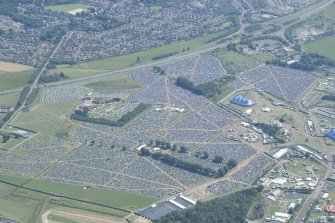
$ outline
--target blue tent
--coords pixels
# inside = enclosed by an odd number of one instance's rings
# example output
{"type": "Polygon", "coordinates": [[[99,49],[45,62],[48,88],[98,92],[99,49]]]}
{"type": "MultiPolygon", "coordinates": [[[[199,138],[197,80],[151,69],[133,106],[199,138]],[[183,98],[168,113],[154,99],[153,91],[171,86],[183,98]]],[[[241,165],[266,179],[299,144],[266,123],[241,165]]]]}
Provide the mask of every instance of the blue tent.
{"type": "Polygon", "coordinates": [[[247,106],[251,106],[255,103],[253,101],[249,99],[242,96],[243,95],[239,95],[234,97],[230,100],[231,103],[247,107],[247,106]]]}
{"type": "Polygon", "coordinates": [[[335,140],[335,128],[332,129],[328,132],[326,134],[327,136],[334,140],[335,140]]]}

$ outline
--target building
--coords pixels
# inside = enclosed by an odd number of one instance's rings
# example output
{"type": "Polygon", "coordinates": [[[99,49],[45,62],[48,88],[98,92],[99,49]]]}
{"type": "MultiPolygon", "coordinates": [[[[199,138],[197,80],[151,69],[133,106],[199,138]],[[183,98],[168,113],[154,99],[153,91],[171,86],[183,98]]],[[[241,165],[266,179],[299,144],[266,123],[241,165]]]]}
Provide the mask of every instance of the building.
{"type": "Polygon", "coordinates": [[[246,107],[254,105],[254,102],[252,100],[245,97],[241,95],[237,95],[239,96],[236,96],[232,98],[231,98],[230,102],[234,104],[235,104],[246,107]]]}
{"type": "Polygon", "coordinates": [[[6,113],[14,111],[14,107],[12,106],[0,106],[0,113],[6,113]]]}
{"type": "Polygon", "coordinates": [[[29,133],[23,130],[15,130],[11,132],[11,134],[16,135],[14,136],[25,138],[29,138],[29,133]]]}
{"type": "Polygon", "coordinates": [[[326,133],[327,136],[331,138],[331,139],[335,141],[335,128],[332,129],[326,133]]]}

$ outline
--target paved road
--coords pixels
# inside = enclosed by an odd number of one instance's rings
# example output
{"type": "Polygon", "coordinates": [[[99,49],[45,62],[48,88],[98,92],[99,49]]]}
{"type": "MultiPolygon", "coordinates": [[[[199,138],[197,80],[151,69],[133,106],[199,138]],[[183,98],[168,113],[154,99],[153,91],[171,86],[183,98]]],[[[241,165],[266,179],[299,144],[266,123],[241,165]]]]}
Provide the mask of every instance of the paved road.
{"type": "Polygon", "coordinates": [[[53,57],[58,50],[64,39],[64,37],[67,35],[64,35],[61,40],[55,48],[51,55],[49,57],[40,71],[36,77],[34,81],[30,87],[29,91],[26,98],[23,102],[21,106],[18,108],[7,122],[5,122],[1,129],[2,130],[19,114],[21,110],[25,107],[27,100],[32,93],[35,88],[38,87],[38,83],[41,76],[46,69],[47,66],[52,57],[53,57]]]}

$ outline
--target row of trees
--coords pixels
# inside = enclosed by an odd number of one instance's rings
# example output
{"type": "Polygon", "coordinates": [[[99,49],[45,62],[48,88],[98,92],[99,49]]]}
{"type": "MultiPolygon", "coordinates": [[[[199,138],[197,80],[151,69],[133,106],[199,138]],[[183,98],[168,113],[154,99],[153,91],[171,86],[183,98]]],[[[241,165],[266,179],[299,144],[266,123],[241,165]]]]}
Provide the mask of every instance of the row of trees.
{"type": "Polygon", "coordinates": [[[178,51],[174,51],[176,52],[172,52],[163,54],[156,56],[153,57],[152,60],[156,60],[163,59],[164,58],[173,56],[179,53],[178,51]]]}
{"type": "Polygon", "coordinates": [[[331,101],[335,102],[335,95],[325,95],[323,96],[322,96],[321,100],[324,100],[331,101]]]}
{"type": "Polygon", "coordinates": [[[195,86],[193,82],[192,82],[188,79],[184,77],[178,77],[175,83],[177,86],[190,91],[195,94],[200,95],[202,95],[203,94],[201,90],[196,87],[195,86]]]}
{"type": "Polygon", "coordinates": [[[151,106],[148,104],[141,103],[133,110],[127,113],[122,116],[117,120],[111,120],[103,118],[98,118],[90,117],[88,112],[90,111],[86,108],[82,110],[77,110],[72,114],[70,118],[76,120],[80,121],[87,122],[104,125],[119,127],[122,127],[134,118],[151,106]]]}
{"type": "Polygon", "coordinates": [[[154,221],[154,223],[220,223],[242,223],[246,222],[247,215],[254,201],[256,201],[258,195],[262,190],[261,186],[260,188],[253,188],[241,191],[235,193],[221,198],[217,198],[209,201],[203,202],[198,202],[194,207],[180,211],[176,211],[169,214],[159,219],[154,221]]]}
{"type": "MultiPolygon", "coordinates": [[[[21,92],[19,99],[15,106],[14,110],[16,110],[23,104],[27,97],[30,89],[30,87],[26,86],[26,88],[25,86],[21,92]]],[[[0,127],[2,127],[5,123],[6,122],[9,120],[14,113],[14,111],[10,111],[12,112],[7,112],[6,116],[0,121],[0,127]]]]}
{"type": "Polygon", "coordinates": [[[40,83],[46,83],[60,81],[60,80],[68,78],[63,72],[59,72],[61,73],[55,73],[52,75],[42,75],[39,80],[40,83]]]}
{"type": "Polygon", "coordinates": [[[319,67],[324,66],[335,67],[335,61],[332,60],[322,56],[315,53],[304,53],[301,57],[300,61],[297,62],[289,65],[284,61],[279,60],[279,59],[268,61],[265,63],[270,64],[285,67],[289,67],[289,68],[302,70],[307,71],[314,71],[318,69],[319,67]]]}
{"type": "MultiPolygon", "coordinates": [[[[183,169],[184,170],[202,175],[210,177],[222,177],[230,170],[236,167],[237,165],[237,161],[232,159],[225,165],[217,170],[202,166],[201,164],[194,163],[188,162],[178,158],[172,156],[168,154],[164,154],[160,152],[152,153],[151,153],[149,149],[145,148],[142,148],[140,152],[141,157],[142,156],[151,156],[152,159],[159,160],[168,165],[183,169]]],[[[216,156],[212,162],[221,163],[223,162],[223,158],[219,156],[216,156]]]]}

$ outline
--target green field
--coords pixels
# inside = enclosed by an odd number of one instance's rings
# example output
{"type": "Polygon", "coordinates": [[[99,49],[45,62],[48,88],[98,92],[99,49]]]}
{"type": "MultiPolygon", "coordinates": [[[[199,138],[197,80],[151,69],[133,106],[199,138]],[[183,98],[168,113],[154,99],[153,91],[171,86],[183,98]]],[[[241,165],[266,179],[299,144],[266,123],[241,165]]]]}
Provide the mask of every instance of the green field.
{"type": "Polygon", "coordinates": [[[234,52],[232,51],[222,50],[220,51],[215,53],[214,55],[218,57],[221,60],[222,64],[228,72],[230,74],[236,74],[241,72],[247,70],[251,69],[269,60],[275,59],[275,56],[271,54],[264,54],[248,56],[241,53],[234,52]]]}
{"type": "Polygon", "coordinates": [[[128,210],[136,210],[148,206],[156,201],[156,199],[148,197],[142,196],[136,194],[118,191],[99,188],[91,188],[85,191],[81,186],[50,182],[38,180],[34,180],[23,186],[29,188],[34,189],[45,192],[51,193],[57,195],[65,196],[73,198],[96,203],[109,206],[120,208],[128,210]]]}
{"type": "Polygon", "coordinates": [[[108,77],[107,79],[100,81],[88,84],[85,86],[96,90],[115,89],[131,89],[140,88],[141,86],[136,82],[128,77],[128,75],[124,73],[119,73],[121,74],[115,74],[108,77]]]}
{"type": "Polygon", "coordinates": [[[12,93],[11,93],[0,95],[0,105],[9,105],[13,106],[17,103],[20,96],[20,92],[14,92],[12,93]]]}
{"type": "Polygon", "coordinates": [[[40,215],[47,210],[52,209],[61,209],[65,211],[70,208],[71,209],[83,210],[103,214],[116,219],[122,218],[127,215],[127,212],[110,208],[113,207],[125,209],[130,211],[139,209],[147,206],[156,201],[156,199],[142,196],[131,193],[95,188],[90,188],[84,191],[83,188],[84,187],[60,183],[56,183],[39,180],[34,180],[27,178],[16,177],[3,175],[0,174],[0,215],[21,222],[34,223],[39,222],[40,215]],[[57,198],[47,194],[42,193],[45,192],[60,196],[65,196],[69,198],[57,198]],[[16,187],[3,182],[6,182],[17,185],[16,187]],[[94,204],[86,203],[86,201],[96,203],[94,204]],[[42,192],[40,192],[29,190],[34,189],[42,192]],[[70,200],[72,199],[77,199],[82,201],[70,200]],[[105,207],[100,205],[112,206],[110,207],[105,207]],[[19,188],[23,186],[24,188],[19,188]]]}
{"type": "Polygon", "coordinates": [[[4,150],[8,150],[12,148],[25,140],[24,138],[15,138],[11,137],[9,141],[5,143],[0,143],[0,148],[4,150]]]}
{"type": "Polygon", "coordinates": [[[321,55],[329,58],[333,60],[335,60],[335,36],[331,36],[318,40],[314,41],[305,45],[305,48],[310,51],[317,53],[321,55]]]}
{"type": "Polygon", "coordinates": [[[21,113],[13,122],[13,126],[16,126],[24,128],[29,129],[36,132],[41,132],[45,135],[50,136],[57,136],[57,137],[70,135],[69,134],[74,130],[75,126],[71,122],[64,118],[65,116],[70,114],[77,104],[77,101],[69,101],[71,102],[66,102],[39,106],[32,111],[28,113],[21,113]]]}
{"type": "Polygon", "coordinates": [[[83,4],[65,4],[63,5],[59,5],[49,6],[45,7],[45,9],[55,11],[63,12],[67,12],[77,9],[87,9],[91,7],[91,6],[83,4]]]}
{"type": "Polygon", "coordinates": [[[325,15],[329,17],[334,18],[335,16],[335,5],[333,4],[332,6],[327,8],[324,12],[325,15]]]}
{"type": "MultiPolygon", "coordinates": [[[[97,205],[90,204],[83,202],[66,199],[52,197],[45,194],[24,189],[4,183],[0,182],[0,215],[19,222],[32,223],[40,222],[40,216],[47,210],[54,209],[66,211],[75,211],[79,212],[82,210],[93,213],[102,214],[116,220],[120,220],[127,215],[127,212],[120,211],[118,210],[97,205]]],[[[26,183],[31,179],[1,175],[0,176],[0,180],[21,186],[26,183]]],[[[58,186],[62,186],[59,183],[58,186]]]]}
{"type": "Polygon", "coordinates": [[[12,73],[0,71],[0,80],[1,78],[0,85],[0,91],[3,90],[11,89],[15,88],[24,87],[25,83],[26,85],[28,81],[35,71],[36,70],[32,70],[30,71],[26,71],[22,72],[12,73]]]}
{"type": "MultiPolygon", "coordinates": [[[[95,75],[99,73],[103,73],[109,71],[122,69],[127,67],[146,63],[152,60],[153,57],[172,52],[181,52],[189,47],[192,50],[202,47],[207,44],[209,40],[222,34],[225,31],[220,31],[215,33],[207,35],[193,39],[185,41],[180,41],[167,45],[150,49],[145,51],[130,54],[108,58],[89,62],[76,65],[58,65],[57,68],[49,71],[50,73],[59,72],[63,72],[71,78],[75,78],[87,76],[95,75]],[[138,57],[141,61],[136,61],[138,57]]],[[[226,27],[231,23],[224,23],[221,27],[226,27]]]]}

